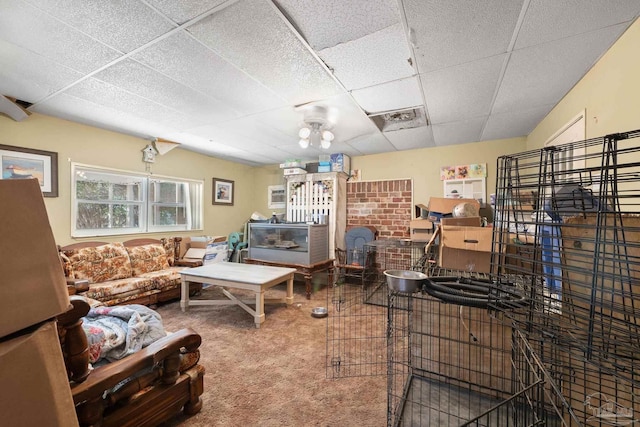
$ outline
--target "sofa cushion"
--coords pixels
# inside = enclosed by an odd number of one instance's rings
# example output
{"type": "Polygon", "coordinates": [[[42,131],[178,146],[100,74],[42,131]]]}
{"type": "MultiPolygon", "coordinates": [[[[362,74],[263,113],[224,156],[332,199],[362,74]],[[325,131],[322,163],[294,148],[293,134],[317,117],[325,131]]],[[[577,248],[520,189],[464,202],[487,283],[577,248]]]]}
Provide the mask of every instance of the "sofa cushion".
{"type": "Polygon", "coordinates": [[[67,254],[70,264],[70,269],[75,279],[87,279],[90,283],[94,283],[131,277],[132,271],[130,259],[127,251],[122,243],[116,242],[94,247],[90,247],[73,250],[72,252],[67,254]]]}
{"type": "Polygon", "coordinates": [[[167,258],[167,253],[164,247],[159,244],[150,244],[148,245],[128,247],[125,249],[127,249],[131,263],[132,272],[134,276],[139,276],[146,273],[163,270],[169,268],[169,264],[167,258]]]}
{"type": "Polygon", "coordinates": [[[130,278],[126,278],[113,280],[99,283],[90,284],[89,289],[81,295],[105,302],[113,300],[116,298],[121,298],[140,295],[147,291],[157,291],[153,279],[149,278],[143,278],[134,277],[130,278]]]}
{"type": "Polygon", "coordinates": [[[159,271],[155,271],[141,274],[139,277],[148,279],[152,279],[154,288],[159,290],[163,291],[180,287],[181,283],[181,278],[179,271],[184,269],[186,267],[172,267],[159,271]]]}

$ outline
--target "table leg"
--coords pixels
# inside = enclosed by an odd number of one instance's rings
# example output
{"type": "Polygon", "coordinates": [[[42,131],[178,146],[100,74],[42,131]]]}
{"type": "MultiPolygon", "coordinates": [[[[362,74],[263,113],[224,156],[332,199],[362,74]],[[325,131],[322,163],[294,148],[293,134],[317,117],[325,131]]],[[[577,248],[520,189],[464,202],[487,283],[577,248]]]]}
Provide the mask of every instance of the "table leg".
{"type": "Polygon", "coordinates": [[[265,321],[264,306],[264,297],[265,291],[266,290],[262,289],[256,293],[256,303],[254,319],[255,319],[256,328],[260,328],[261,324],[265,321]]]}
{"type": "Polygon", "coordinates": [[[180,305],[183,312],[187,311],[189,304],[189,282],[183,277],[181,280],[181,298],[180,305]]]}
{"type": "Polygon", "coordinates": [[[306,297],[306,299],[310,300],[312,288],[312,274],[306,274],[304,275],[305,279],[306,297]]]}
{"type": "Polygon", "coordinates": [[[287,281],[286,300],[286,304],[290,306],[293,302],[294,297],[293,294],[293,289],[294,277],[292,274],[291,276],[287,281]]]}

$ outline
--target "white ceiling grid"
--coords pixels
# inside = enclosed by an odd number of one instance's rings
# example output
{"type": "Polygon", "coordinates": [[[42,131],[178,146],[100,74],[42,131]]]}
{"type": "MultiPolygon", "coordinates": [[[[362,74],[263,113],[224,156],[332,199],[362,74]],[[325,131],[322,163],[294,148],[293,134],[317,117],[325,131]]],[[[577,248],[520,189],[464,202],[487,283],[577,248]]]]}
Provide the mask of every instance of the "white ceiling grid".
{"type": "Polygon", "coordinates": [[[633,22],[640,12],[639,0],[498,0],[487,2],[424,0],[113,0],[0,0],[0,93],[32,104],[30,110],[149,139],[158,137],[180,142],[185,149],[251,165],[280,163],[288,158],[316,159],[323,151],[316,147],[301,149],[297,134],[309,106],[323,106],[329,111],[327,119],[336,137],[330,150],[355,156],[527,135],[633,22]],[[422,106],[428,112],[428,125],[382,133],[367,115],[422,106]]]}

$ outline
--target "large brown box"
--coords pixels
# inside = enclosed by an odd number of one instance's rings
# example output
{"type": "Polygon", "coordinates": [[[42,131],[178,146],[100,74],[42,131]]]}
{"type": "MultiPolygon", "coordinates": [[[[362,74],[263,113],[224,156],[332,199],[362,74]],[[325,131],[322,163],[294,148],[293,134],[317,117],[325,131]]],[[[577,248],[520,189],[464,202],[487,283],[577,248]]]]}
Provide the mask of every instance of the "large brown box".
{"type": "Polygon", "coordinates": [[[31,332],[5,339],[0,341],[0,411],[1,417],[0,424],[6,426],[77,426],[76,413],[63,359],[55,321],[50,321],[42,324],[31,332]]]}
{"type": "Polygon", "coordinates": [[[0,313],[0,338],[53,317],[67,310],[70,304],[64,274],[37,179],[7,179],[0,181],[0,237],[0,313]]]}
{"type": "Polygon", "coordinates": [[[491,261],[492,239],[493,228],[468,226],[441,225],[441,233],[439,249],[439,265],[443,268],[472,272],[489,273],[491,269],[491,261]]]}

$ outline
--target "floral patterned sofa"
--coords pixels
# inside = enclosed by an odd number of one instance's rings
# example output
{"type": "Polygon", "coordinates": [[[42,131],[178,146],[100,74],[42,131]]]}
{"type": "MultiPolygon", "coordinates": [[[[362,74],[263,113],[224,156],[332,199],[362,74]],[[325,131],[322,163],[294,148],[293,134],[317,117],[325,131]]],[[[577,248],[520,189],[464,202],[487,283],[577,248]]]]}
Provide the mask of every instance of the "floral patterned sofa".
{"type": "MultiPolygon", "coordinates": [[[[158,239],[145,238],[119,242],[83,242],[61,247],[59,252],[71,294],[78,294],[101,302],[106,305],[135,304],[153,305],[157,303],[180,298],[181,279],[178,272],[185,267],[176,265],[176,249],[179,245],[180,238],[158,239]]],[[[190,284],[190,293],[195,293],[202,289],[200,284],[190,284]]]]}

